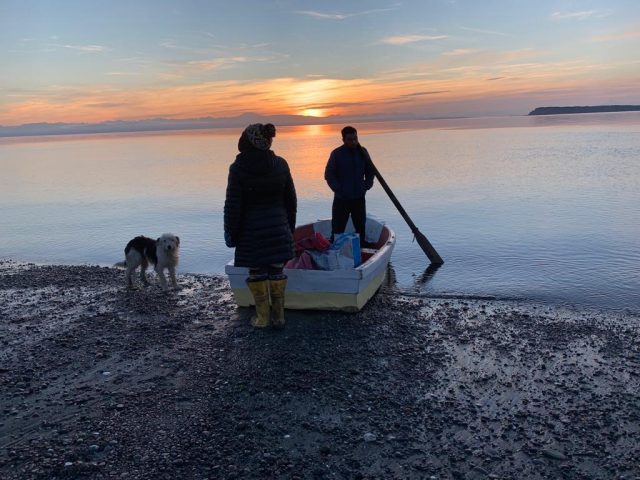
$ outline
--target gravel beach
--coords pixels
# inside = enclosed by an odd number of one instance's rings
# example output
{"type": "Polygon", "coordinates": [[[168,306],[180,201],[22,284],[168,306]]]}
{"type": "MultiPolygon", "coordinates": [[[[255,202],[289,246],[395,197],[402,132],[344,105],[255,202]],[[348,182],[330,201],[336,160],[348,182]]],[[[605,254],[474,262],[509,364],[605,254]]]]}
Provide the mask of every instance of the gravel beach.
{"type": "Polygon", "coordinates": [[[229,478],[366,479],[640,479],[640,318],[635,314],[579,311],[512,301],[414,298],[383,290],[358,314],[322,312],[288,312],[285,331],[254,331],[249,325],[250,309],[237,309],[225,277],[179,274],[180,290],[164,294],[157,286],[127,291],[122,269],[88,266],[41,266],[3,260],[0,269],[0,479],[225,479],[229,478]]]}

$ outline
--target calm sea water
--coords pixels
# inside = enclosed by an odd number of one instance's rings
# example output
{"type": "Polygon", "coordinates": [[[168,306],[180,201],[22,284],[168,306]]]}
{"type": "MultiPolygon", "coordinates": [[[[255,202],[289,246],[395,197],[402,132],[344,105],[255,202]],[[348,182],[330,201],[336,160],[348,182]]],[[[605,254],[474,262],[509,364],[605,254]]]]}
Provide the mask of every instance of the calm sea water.
{"type": "MultiPolygon", "coordinates": [[[[360,138],[405,209],[446,261],[436,272],[427,270],[428,262],[405,223],[378,184],[368,195],[368,210],[391,225],[398,237],[388,286],[417,295],[489,296],[640,312],[640,113],[470,119],[366,124],[359,125],[360,138]]],[[[135,234],[158,236],[166,231],[178,234],[182,239],[181,271],[221,274],[232,253],[223,242],[222,214],[228,167],[235,155],[240,128],[209,131],[0,139],[0,257],[39,263],[91,264],[110,265],[123,259],[123,247],[135,234]]],[[[339,145],[339,126],[280,127],[273,149],[289,161],[299,196],[299,224],[330,216],[331,194],[322,177],[329,151],[339,145]]]]}

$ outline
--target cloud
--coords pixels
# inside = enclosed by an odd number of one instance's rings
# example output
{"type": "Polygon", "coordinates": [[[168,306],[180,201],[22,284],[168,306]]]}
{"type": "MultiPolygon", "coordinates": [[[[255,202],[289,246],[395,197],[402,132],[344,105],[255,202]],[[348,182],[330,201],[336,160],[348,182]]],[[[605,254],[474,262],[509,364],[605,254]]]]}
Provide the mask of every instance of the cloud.
{"type": "Polygon", "coordinates": [[[257,63],[265,63],[276,62],[287,56],[285,55],[272,54],[274,55],[256,56],[241,56],[243,55],[220,57],[207,59],[197,60],[176,61],[166,62],[169,66],[171,70],[161,73],[159,77],[172,80],[182,78],[187,78],[192,75],[224,69],[228,69],[240,64],[257,63]]]}
{"type": "Polygon", "coordinates": [[[105,52],[111,50],[105,46],[95,45],[62,45],[64,48],[81,51],[87,53],[100,53],[105,52]]]}
{"type": "Polygon", "coordinates": [[[487,34],[490,35],[509,36],[511,36],[507,34],[502,32],[489,30],[480,29],[465,27],[461,26],[460,28],[463,30],[470,31],[477,33],[487,34]]]}
{"type": "Polygon", "coordinates": [[[181,47],[177,45],[171,40],[166,40],[161,42],[160,42],[159,46],[169,49],[182,49],[185,47],[181,47]]]}
{"type": "Polygon", "coordinates": [[[248,60],[244,57],[233,57],[231,58],[221,58],[206,60],[200,60],[188,61],[184,64],[188,67],[194,67],[196,70],[207,71],[218,69],[222,67],[231,65],[237,63],[243,63],[248,60]]]}
{"type": "Polygon", "coordinates": [[[340,14],[334,13],[336,14],[325,13],[313,11],[296,11],[295,13],[302,15],[305,15],[320,19],[343,20],[354,15],[346,14],[340,14]]]}
{"type": "Polygon", "coordinates": [[[111,72],[107,72],[106,75],[113,76],[137,76],[141,74],[138,72],[131,72],[117,71],[113,71],[111,72]]]}
{"type": "Polygon", "coordinates": [[[447,52],[443,52],[442,55],[447,56],[457,56],[466,55],[477,52],[479,50],[475,49],[456,49],[447,52]]]}
{"type": "Polygon", "coordinates": [[[616,41],[633,39],[640,38],[640,30],[634,29],[623,32],[619,32],[607,34],[602,35],[593,37],[592,40],[597,42],[604,41],[616,41]]]}
{"type": "MultiPolygon", "coordinates": [[[[460,105],[474,99],[490,102],[492,98],[508,95],[529,97],[549,89],[556,91],[565,88],[577,95],[589,88],[605,91],[627,85],[637,85],[637,64],[600,64],[595,60],[574,58],[570,61],[548,62],[550,51],[531,49],[505,50],[483,49],[465,56],[460,48],[457,55],[440,55],[429,59],[422,57],[402,68],[361,78],[338,78],[302,75],[296,78],[253,79],[244,81],[215,80],[210,73],[222,68],[233,68],[255,61],[267,61],[267,56],[253,55],[239,49],[221,56],[193,57],[182,61],[166,62],[160,65],[184,81],[162,86],[160,82],[149,82],[122,87],[120,82],[104,85],[97,84],[54,87],[39,91],[10,91],[10,98],[0,99],[0,124],[31,123],[41,121],[77,121],[92,122],[117,119],[138,119],[166,116],[177,118],[193,118],[205,116],[234,116],[250,110],[265,114],[299,114],[305,110],[316,108],[324,110],[323,115],[365,115],[373,112],[428,111],[435,105],[460,105]]],[[[114,68],[108,73],[117,76],[137,69],[123,63],[121,68],[114,68]]],[[[138,61],[140,57],[131,57],[120,61],[138,61]]]]}
{"type": "Polygon", "coordinates": [[[335,102],[331,103],[319,103],[304,105],[299,106],[302,109],[310,109],[308,110],[316,109],[323,110],[341,108],[345,108],[356,106],[360,103],[357,102],[335,102]]]}
{"type": "MultiPolygon", "coordinates": [[[[166,39],[158,45],[170,50],[179,51],[178,59],[171,59],[159,62],[167,68],[158,74],[160,79],[172,81],[183,79],[209,72],[232,68],[241,64],[273,63],[287,59],[290,55],[271,50],[271,44],[266,42],[250,44],[236,44],[233,48],[222,45],[218,45],[201,48],[178,43],[172,39],[166,39]]],[[[134,57],[126,61],[136,62],[140,57],[134,57]]]]}
{"type": "Polygon", "coordinates": [[[590,11],[566,12],[555,12],[551,14],[551,19],[555,21],[572,20],[584,20],[592,17],[599,18],[603,17],[608,15],[608,13],[602,12],[595,10],[588,10],[590,11]]]}
{"type": "Polygon", "coordinates": [[[221,45],[209,45],[206,47],[196,47],[187,45],[183,45],[179,44],[172,39],[168,39],[163,41],[159,43],[159,46],[166,49],[175,51],[184,52],[195,55],[210,55],[214,52],[219,51],[223,51],[228,49],[228,47],[221,45]]]}
{"type": "Polygon", "coordinates": [[[84,106],[88,108],[94,108],[107,109],[127,107],[128,105],[127,103],[117,102],[100,102],[96,103],[86,103],[84,106]]]}
{"type": "Polygon", "coordinates": [[[514,50],[480,50],[468,52],[464,55],[441,55],[426,63],[421,62],[399,69],[383,72],[378,77],[388,81],[405,78],[415,79],[419,78],[448,79],[452,80],[459,75],[476,76],[481,79],[512,75],[509,70],[524,65],[524,61],[537,60],[545,57],[549,51],[527,48],[514,50]]]}
{"type": "MultiPolygon", "coordinates": [[[[93,44],[85,45],[64,44],[47,42],[40,44],[36,38],[24,38],[19,41],[20,47],[28,47],[22,50],[8,50],[12,52],[31,53],[46,53],[57,52],[61,49],[73,50],[78,52],[90,54],[103,53],[111,51],[112,49],[106,46],[93,44]]],[[[54,36],[50,39],[58,40],[58,36],[54,36]]]]}
{"type": "Polygon", "coordinates": [[[405,93],[449,90],[459,95],[460,90],[455,86],[463,83],[473,85],[470,90],[487,90],[492,84],[497,88],[508,84],[510,89],[515,83],[542,78],[594,78],[608,69],[612,72],[617,71],[629,71],[629,67],[598,64],[581,60],[548,63],[548,50],[525,49],[496,51],[492,50],[483,50],[468,56],[439,56],[428,62],[422,62],[406,66],[405,68],[381,72],[376,79],[377,83],[394,84],[405,82],[413,86],[402,87],[405,93]]]}
{"type": "Polygon", "coordinates": [[[296,14],[309,16],[321,20],[344,20],[348,18],[367,15],[389,11],[395,10],[399,7],[395,4],[394,6],[387,8],[367,10],[358,12],[350,13],[328,13],[310,10],[296,11],[296,14]]]}
{"type": "Polygon", "coordinates": [[[180,60],[168,60],[162,63],[170,66],[173,70],[159,74],[164,78],[173,79],[185,77],[192,73],[217,70],[223,68],[228,68],[239,63],[255,63],[274,62],[289,58],[288,54],[275,51],[270,49],[271,43],[264,42],[252,44],[237,44],[232,47],[221,45],[211,45],[202,48],[178,43],[171,39],[161,41],[160,46],[169,50],[178,51],[180,60]]]}
{"type": "Polygon", "coordinates": [[[451,90],[437,90],[433,91],[424,91],[401,95],[401,97],[413,97],[429,95],[433,95],[443,93],[447,93],[451,90]]]}
{"type": "Polygon", "coordinates": [[[386,37],[380,41],[383,43],[391,45],[402,45],[419,42],[439,40],[449,38],[445,35],[399,35],[397,36],[392,36],[386,37]]]}

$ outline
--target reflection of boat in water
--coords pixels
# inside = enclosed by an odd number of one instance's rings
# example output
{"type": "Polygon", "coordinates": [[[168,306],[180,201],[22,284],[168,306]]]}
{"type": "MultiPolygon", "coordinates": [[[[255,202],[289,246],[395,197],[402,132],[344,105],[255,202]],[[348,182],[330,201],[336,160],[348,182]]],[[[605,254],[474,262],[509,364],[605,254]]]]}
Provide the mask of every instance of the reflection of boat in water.
{"type": "Polygon", "coordinates": [[[386,294],[395,294],[398,290],[397,280],[397,276],[393,266],[392,262],[389,262],[386,274],[380,288],[380,292],[384,292],[386,294]]]}
{"type": "MultiPolygon", "coordinates": [[[[285,298],[285,307],[291,309],[306,309],[359,311],[375,293],[383,282],[395,243],[395,234],[392,229],[378,220],[368,216],[366,226],[366,240],[374,251],[364,250],[362,254],[363,263],[354,269],[326,270],[284,269],[288,279],[285,298]]],[[[236,302],[240,306],[249,306],[253,304],[253,299],[245,283],[249,269],[242,267],[235,267],[232,260],[225,267],[236,302]]],[[[331,220],[320,220],[318,221],[297,227],[294,236],[296,240],[311,236],[316,232],[322,233],[326,238],[330,236],[331,220]]]]}

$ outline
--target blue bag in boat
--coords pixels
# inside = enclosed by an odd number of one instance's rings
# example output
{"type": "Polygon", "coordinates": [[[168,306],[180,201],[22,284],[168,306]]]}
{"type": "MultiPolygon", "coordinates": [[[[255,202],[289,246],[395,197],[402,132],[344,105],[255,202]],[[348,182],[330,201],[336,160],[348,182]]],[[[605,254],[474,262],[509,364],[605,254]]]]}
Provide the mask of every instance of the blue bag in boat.
{"type": "Polygon", "coordinates": [[[331,267],[332,264],[335,264],[335,262],[331,262],[330,259],[329,250],[322,251],[308,250],[304,252],[306,252],[311,258],[316,268],[320,270],[329,270],[336,269],[331,267]]]}
{"type": "Polygon", "coordinates": [[[361,252],[359,235],[355,233],[342,233],[334,235],[334,241],[329,250],[337,253],[331,258],[336,260],[337,265],[331,265],[332,269],[348,269],[358,267],[361,263],[361,252]]]}

